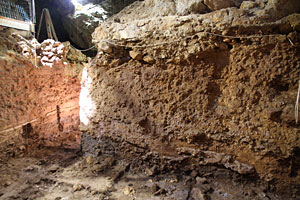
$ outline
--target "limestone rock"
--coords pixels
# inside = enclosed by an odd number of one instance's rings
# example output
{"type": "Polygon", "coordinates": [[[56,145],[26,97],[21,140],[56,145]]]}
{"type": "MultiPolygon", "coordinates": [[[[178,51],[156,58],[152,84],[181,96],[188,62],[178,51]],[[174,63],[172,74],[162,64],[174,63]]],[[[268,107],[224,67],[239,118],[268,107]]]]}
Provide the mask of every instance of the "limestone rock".
{"type": "Polygon", "coordinates": [[[176,4],[176,8],[177,14],[182,15],[184,15],[192,13],[204,13],[206,11],[206,7],[203,3],[204,0],[177,0],[176,4]]]}
{"type": "Polygon", "coordinates": [[[80,53],[82,52],[78,50],[73,48],[70,48],[66,58],[71,61],[74,62],[85,62],[87,61],[87,57],[82,53],[80,53]]]}
{"type": "Polygon", "coordinates": [[[105,42],[101,42],[98,46],[98,49],[101,50],[106,53],[112,53],[113,50],[111,45],[109,43],[105,42]]]}
{"type": "Polygon", "coordinates": [[[151,64],[155,63],[155,61],[153,57],[148,55],[147,55],[145,56],[144,56],[143,60],[147,63],[151,64]]]}
{"type": "Polygon", "coordinates": [[[259,5],[255,2],[251,1],[243,1],[240,7],[242,9],[248,10],[254,8],[258,6],[259,5]]]}
{"type": "Polygon", "coordinates": [[[300,5],[299,0],[269,0],[264,13],[267,14],[271,15],[273,18],[278,19],[289,15],[295,13],[299,13],[300,11],[300,5]]]}
{"type": "Polygon", "coordinates": [[[191,194],[190,195],[192,199],[203,200],[208,200],[210,199],[207,194],[206,194],[199,188],[195,187],[191,190],[191,194]]]}
{"type": "Polygon", "coordinates": [[[235,160],[230,156],[223,153],[218,153],[210,151],[204,151],[200,153],[202,153],[203,159],[204,160],[200,161],[200,164],[205,165],[210,164],[214,164],[223,165],[227,168],[229,168],[241,174],[247,174],[255,172],[253,167],[235,160]]]}
{"type": "Polygon", "coordinates": [[[159,16],[165,16],[172,15],[176,14],[176,6],[174,1],[170,0],[163,0],[165,1],[157,0],[149,0],[145,2],[145,5],[151,6],[153,8],[150,13],[150,16],[156,17],[159,16]]]}
{"type": "Polygon", "coordinates": [[[130,57],[135,60],[142,60],[143,56],[142,52],[140,51],[133,50],[129,52],[130,57]]]}
{"type": "Polygon", "coordinates": [[[242,1],[243,0],[204,0],[205,5],[209,8],[214,11],[217,10],[224,9],[222,8],[235,7],[239,7],[242,1]]]}

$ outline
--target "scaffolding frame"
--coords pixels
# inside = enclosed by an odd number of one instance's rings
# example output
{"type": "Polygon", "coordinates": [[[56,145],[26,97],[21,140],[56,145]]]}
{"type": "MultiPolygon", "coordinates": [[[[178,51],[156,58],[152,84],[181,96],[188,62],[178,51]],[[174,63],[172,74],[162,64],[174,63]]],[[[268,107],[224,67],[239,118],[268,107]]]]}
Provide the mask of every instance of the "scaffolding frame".
{"type": "Polygon", "coordinates": [[[29,13],[25,13],[25,11],[21,11],[22,7],[20,6],[19,6],[13,10],[11,5],[12,5],[13,0],[0,0],[2,4],[1,3],[2,7],[0,7],[0,11],[2,11],[3,12],[1,16],[0,17],[0,26],[8,27],[26,31],[35,32],[34,24],[36,23],[35,10],[35,1],[33,0],[21,0],[26,4],[27,4],[29,9],[29,13]],[[25,21],[25,20],[20,20],[20,19],[19,15],[21,14],[16,12],[21,12],[26,20],[25,16],[27,14],[29,19],[25,21]],[[9,14],[7,14],[3,15],[4,11],[9,14]],[[18,14],[18,19],[17,17],[18,14]]]}

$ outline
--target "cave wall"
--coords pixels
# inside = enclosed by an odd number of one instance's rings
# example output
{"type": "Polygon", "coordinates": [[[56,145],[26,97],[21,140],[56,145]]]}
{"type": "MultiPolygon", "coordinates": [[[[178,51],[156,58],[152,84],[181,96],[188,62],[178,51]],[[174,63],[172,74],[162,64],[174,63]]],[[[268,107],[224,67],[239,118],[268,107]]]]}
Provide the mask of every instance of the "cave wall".
{"type": "Polygon", "coordinates": [[[0,99],[0,138],[1,156],[15,156],[33,153],[35,148],[42,146],[72,148],[79,148],[80,134],[79,127],[79,107],[80,79],[82,65],[57,63],[52,67],[35,67],[31,60],[19,54],[15,51],[9,51],[1,56],[0,63],[0,71],[1,75],[0,86],[1,90],[0,99]]]}

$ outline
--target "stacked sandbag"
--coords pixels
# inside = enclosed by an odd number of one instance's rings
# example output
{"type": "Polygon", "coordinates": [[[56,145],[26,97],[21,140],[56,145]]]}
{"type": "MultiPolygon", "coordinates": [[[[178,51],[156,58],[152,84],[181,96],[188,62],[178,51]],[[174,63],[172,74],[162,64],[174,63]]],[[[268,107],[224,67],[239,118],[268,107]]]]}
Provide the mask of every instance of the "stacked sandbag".
{"type": "Polygon", "coordinates": [[[41,45],[41,49],[40,54],[41,62],[43,66],[47,66],[52,67],[55,62],[59,62],[64,56],[65,45],[60,42],[49,39],[47,40],[43,41],[41,45]]]}
{"type": "Polygon", "coordinates": [[[34,58],[35,54],[37,56],[36,58],[38,59],[43,66],[47,66],[52,67],[55,63],[60,61],[64,58],[66,51],[65,52],[66,49],[64,44],[60,42],[52,40],[53,39],[48,39],[44,41],[40,44],[36,39],[32,39],[31,41],[23,40],[19,42],[18,43],[21,49],[21,52],[23,56],[30,58],[34,58]]]}

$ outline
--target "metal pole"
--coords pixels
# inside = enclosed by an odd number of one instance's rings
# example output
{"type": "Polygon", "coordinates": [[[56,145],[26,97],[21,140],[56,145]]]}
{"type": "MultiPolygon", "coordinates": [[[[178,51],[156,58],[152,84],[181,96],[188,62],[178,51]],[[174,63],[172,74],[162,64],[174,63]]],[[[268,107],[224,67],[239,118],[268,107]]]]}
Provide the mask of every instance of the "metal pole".
{"type": "Polygon", "coordinates": [[[36,15],[35,6],[35,2],[36,1],[32,0],[32,5],[31,3],[32,7],[31,10],[32,8],[32,21],[35,25],[36,21],[36,15]]]}

